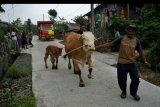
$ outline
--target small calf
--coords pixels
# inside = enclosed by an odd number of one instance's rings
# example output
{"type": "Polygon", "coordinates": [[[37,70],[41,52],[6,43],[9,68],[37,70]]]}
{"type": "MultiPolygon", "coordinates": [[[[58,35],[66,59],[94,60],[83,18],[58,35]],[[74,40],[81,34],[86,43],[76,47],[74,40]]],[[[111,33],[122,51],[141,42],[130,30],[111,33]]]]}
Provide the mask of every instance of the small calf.
{"type": "Polygon", "coordinates": [[[47,67],[48,69],[47,63],[47,59],[50,54],[50,56],[51,60],[50,58],[52,65],[52,69],[58,69],[58,57],[61,56],[62,52],[62,48],[57,47],[57,46],[50,45],[46,47],[46,51],[44,59],[46,69],[47,67]],[[55,63],[56,61],[56,65],[55,63]]]}

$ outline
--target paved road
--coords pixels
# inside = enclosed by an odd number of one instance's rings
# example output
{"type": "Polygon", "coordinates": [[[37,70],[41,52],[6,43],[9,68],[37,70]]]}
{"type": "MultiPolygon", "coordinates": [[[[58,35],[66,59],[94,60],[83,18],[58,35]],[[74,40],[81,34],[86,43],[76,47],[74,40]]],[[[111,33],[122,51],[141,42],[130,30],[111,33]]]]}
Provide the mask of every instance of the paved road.
{"type": "MultiPolygon", "coordinates": [[[[32,75],[33,87],[33,91],[37,100],[37,107],[160,107],[160,88],[141,79],[140,82],[138,94],[141,96],[141,100],[137,103],[129,94],[129,89],[130,79],[128,76],[128,94],[126,99],[122,99],[119,97],[120,93],[121,93],[117,83],[116,69],[115,67],[109,65],[115,64],[117,59],[116,54],[103,54],[96,52],[94,54],[94,63],[93,74],[94,78],[92,79],[88,79],[87,76],[87,67],[85,66],[81,68],[82,70],[82,76],[84,80],[86,86],[84,87],[79,87],[78,82],[79,84],[79,81],[78,76],[73,74],[72,70],[68,70],[67,65],[67,61],[60,57],[59,60],[59,69],[57,70],[52,70],[50,61],[48,58],[48,64],[49,68],[47,69],[45,68],[43,58],[44,58],[45,50],[46,46],[52,44],[58,45],[63,47],[63,45],[59,44],[57,40],[56,41],[52,41],[44,42],[38,40],[37,36],[34,36],[33,41],[34,47],[27,50],[24,52],[31,53],[32,55],[32,65],[33,71],[32,75]]],[[[63,53],[64,55],[64,50],[63,53]]]]}

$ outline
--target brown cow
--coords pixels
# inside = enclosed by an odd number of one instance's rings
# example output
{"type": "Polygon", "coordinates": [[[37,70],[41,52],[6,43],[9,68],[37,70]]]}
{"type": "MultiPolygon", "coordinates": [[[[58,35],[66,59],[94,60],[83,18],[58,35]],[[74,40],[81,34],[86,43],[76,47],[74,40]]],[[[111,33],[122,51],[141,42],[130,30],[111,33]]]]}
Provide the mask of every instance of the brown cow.
{"type": "Polygon", "coordinates": [[[93,61],[91,56],[94,50],[95,50],[95,46],[94,43],[95,39],[94,35],[90,32],[83,32],[83,34],[81,35],[77,33],[72,32],[67,34],[66,35],[64,42],[66,55],[64,55],[64,59],[67,55],[69,60],[68,67],[70,70],[71,68],[71,64],[70,59],[72,59],[73,65],[73,71],[74,73],[79,75],[80,82],[79,85],[80,87],[84,87],[85,85],[81,76],[81,71],[79,67],[79,64],[88,64],[88,69],[89,71],[88,78],[91,78],[92,77],[91,72],[92,74],[92,63],[93,61]]]}
{"type": "Polygon", "coordinates": [[[58,57],[61,56],[62,52],[62,48],[57,47],[57,46],[50,45],[46,47],[46,51],[44,59],[45,63],[45,67],[48,68],[47,63],[47,59],[50,54],[50,58],[52,59],[50,59],[52,63],[52,69],[58,69],[58,57]],[[55,66],[55,62],[56,60],[56,64],[55,66]]]}

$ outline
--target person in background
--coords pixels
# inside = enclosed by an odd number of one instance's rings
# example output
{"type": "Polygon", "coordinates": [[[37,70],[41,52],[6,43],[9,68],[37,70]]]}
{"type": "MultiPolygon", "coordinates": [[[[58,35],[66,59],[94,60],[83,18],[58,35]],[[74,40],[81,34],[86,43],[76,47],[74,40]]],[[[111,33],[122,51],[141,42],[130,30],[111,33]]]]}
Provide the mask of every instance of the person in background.
{"type": "Polygon", "coordinates": [[[6,36],[7,36],[8,40],[8,45],[9,51],[12,47],[12,41],[10,29],[8,28],[6,36]]]}
{"type": "Polygon", "coordinates": [[[120,37],[121,37],[120,33],[116,28],[115,31],[115,39],[119,38],[120,37]]]}
{"type": "Polygon", "coordinates": [[[141,100],[140,99],[140,96],[137,94],[138,88],[140,82],[137,69],[135,62],[136,55],[135,50],[137,50],[144,63],[148,66],[151,67],[151,66],[147,61],[142,50],[140,42],[135,36],[136,29],[136,25],[134,24],[129,24],[127,28],[127,34],[122,37],[119,38],[111,42],[96,46],[96,50],[98,48],[108,48],[112,46],[116,46],[119,47],[119,53],[117,65],[117,77],[119,86],[122,92],[120,96],[122,99],[126,98],[127,92],[126,88],[127,86],[127,76],[128,72],[129,72],[131,80],[130,89],[130,95],[137,101],[141,100]]]}
{"type": "Polygon", "coordinates": [[[13,49],[16,51],[18,47],[17,46],[18,42],[17,44],[17,38],[15,28],[13,28],[11,33],[12,43],[13,49]]]}
{"type": "Polygon", "coordinates": [[[80,24],[80,30],[76,33],[83,34],[83,32],[87,30],[87,28],[85,24],[83,23],[80,24]]]}
{"type": "Polygon", "coordinates": [[[22,40],[21,36],[22,36],[20,32],[18,32],[17,35],[17,41],[20,49],[21,47],[22,49],[22,47],[21,38],[22,40]]]}
{"type": "Polygon", "coordinates": [[[22,35],[22,40],[21,38],[22,45],[22,49],[28,49],[27,46],[27,38],[25,32],[23,30],[22,35]]]}
{"type": "Polygon", "coordinates": [[[32,41],[33,35],[32,31],[30,30],[29,29],[28,36],[28,44],[32,46],[30,47],[33,47],[32,41]]]}
{"type": "Polygon", "coordinates": [[[120,12],[120,16],[121,18],[125,18],[125,12],[123,7],[121,7],[120,12]]]}

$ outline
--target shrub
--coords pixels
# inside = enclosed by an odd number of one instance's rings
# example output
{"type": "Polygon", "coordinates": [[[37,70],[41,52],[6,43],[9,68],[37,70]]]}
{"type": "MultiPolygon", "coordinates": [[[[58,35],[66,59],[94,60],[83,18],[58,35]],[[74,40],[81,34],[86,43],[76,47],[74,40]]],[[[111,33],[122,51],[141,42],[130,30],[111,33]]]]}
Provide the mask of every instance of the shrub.
{"type": "Polygon", "coordinates": [[[122,35],[126,33],[126,28],[129,22],[127,19],[119,17],[114,17],[114,16],[110,18],[109,27],[109,29],[112,31],[114,29],[120,30],[119,31],[122,35]]]}
{"type": "Polygon", "coordinates": [[[21,67],[15,64],[13,64],[8,70],[6,74],[6,77],[13,78],[18,78],[26,76],[30,75],[29,74],[29,70],[25,68],[21,68],[21,67]]]}
{"type": "Polygon", "coordinates": [[[6,31],[7,31],[7,27],[5,26],[1,26],[0,24],[0,42],[2,42],[4,36],[6,31]]]}
{"type": "Polygon", "coordinates": [[[160,69],[158,69],[157,69],[159,65],[160,61],[160,56],[159,58],[160,53],[159,49],[160,51],[160,38],[156,41],[158,42],[153,42],[151,45],[151,49],[150,47],[149,52],[147,56],[148,56],[149,60],[152,64],[153,68],[157,71],[158,70],[160,71],[160,69]]]}
{"type": "Polygon", "coordinates": [[[15,98],[15,103],[16,107],[36,107],[36,100],[34,96],[27,96],[25,97],[21,97],[17,98],[19,97],[15,98]]]}
{"type": "Polygon", "coordinates": [[[149,48],[152,43],[152,42],[156,42],[159,37],[160,39],[160,29],[159,31],[160,27],[160,22],[157,22],[149,21],[145,23],[138,26],[138,30],[137,37],[141,40],[143,48],[149,48]]]}

